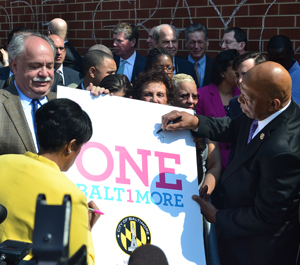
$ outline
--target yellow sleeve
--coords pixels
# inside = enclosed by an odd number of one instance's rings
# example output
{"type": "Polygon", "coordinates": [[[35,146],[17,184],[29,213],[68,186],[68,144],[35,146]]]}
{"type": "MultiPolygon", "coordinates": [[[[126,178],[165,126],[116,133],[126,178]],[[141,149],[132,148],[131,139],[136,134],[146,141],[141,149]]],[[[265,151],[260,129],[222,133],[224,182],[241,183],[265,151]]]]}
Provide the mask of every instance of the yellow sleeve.
{"type": "Polygon", "coordinates": [[[76,191],[74,195],[73,192],[71,196],[72,200],[72,209],[71,220],[69,248],[70,252],[70,258],[82,245],[86,245],[87,249],[87,259],[88,265],[95,265],[95,253],[92,238],[91,232],[89,231],[88,224],[88,208],[86,196],[78,188],[78,192],[76,191]]]}

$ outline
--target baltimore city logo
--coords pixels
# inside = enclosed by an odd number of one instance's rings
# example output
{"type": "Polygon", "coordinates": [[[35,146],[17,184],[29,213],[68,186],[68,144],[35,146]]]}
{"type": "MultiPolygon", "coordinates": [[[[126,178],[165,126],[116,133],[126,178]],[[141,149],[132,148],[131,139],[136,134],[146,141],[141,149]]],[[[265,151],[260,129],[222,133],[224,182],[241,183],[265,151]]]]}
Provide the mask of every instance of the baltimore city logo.
{"type": "Polygon", "coordinates": [[[128,216],[124,218],[118,223],[116,230],[116,239],[119,246],[122,250],[124,252],[129,255],[138,247],[145,244],[151,243],[151,236],[150,231],[147,225],[144,221],[137,217],[133,216],[128,216]]]}

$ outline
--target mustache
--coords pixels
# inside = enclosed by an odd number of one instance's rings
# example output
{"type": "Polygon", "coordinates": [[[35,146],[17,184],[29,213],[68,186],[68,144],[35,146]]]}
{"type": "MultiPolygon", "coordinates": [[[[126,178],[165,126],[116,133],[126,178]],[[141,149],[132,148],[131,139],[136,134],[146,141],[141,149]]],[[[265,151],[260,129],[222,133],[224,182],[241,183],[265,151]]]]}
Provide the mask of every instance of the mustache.
{"type": "Polygon", "coordinates": [[[50,77],[43,78],[41,77],[37,77],[33,78],[33,81],[36,82],[48,82],[52,80],[52,78],[50,77]]]}

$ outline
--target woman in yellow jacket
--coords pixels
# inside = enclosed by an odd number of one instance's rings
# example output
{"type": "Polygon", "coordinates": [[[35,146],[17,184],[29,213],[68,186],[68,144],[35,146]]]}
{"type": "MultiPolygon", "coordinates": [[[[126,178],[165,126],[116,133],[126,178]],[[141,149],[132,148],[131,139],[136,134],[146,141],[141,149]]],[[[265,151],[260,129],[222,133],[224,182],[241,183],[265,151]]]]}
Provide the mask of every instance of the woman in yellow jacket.
{"type": "MultiPolygon", "coordinates": [[[[0,226],[0,243],[8,239],[28,242],[32,241],[36,203],[37,195],[41,193],[46,194],[47,204],[61,204],[65,194],[70,194],[72,201],[72,209],[70,231],[69,253],[70,257],[83,245],[87,245],[88,256],[87,260],[89,265],[94,264],[94,251],[91,233],[91,228],[99,217],[88,213],[88,206],[86,197],[81,190],[60,171],[66,171],[71,167],[80,151],[82,145],[88,141],[92,135],[92,125],[89,117],[81,108],[77,103],[67,99],[56,99],[45,104],[38,109],[36,113],[37,135],[39,141],[40,149],[39,153],[35,154],[28,152],[23,155],[15,155],[13,154],[0,156],[0,203],[4,205],[7,209],[8,214],[7,218],[0,226]]],[[[89,202],[90,207],[97,208],[93,202],[89,202]]],[[[27,256],[26,259],[31,258],[27,256]]]]}

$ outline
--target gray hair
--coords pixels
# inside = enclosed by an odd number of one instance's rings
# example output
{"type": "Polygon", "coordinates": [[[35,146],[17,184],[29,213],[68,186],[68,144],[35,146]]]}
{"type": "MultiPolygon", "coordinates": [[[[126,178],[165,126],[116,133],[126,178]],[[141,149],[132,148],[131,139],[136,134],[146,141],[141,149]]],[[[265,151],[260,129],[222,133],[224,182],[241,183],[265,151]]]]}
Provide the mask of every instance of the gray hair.
{"type": "Polygon", "coordinates": [[[135,47],[136,47],[139,39],[139,33],[137,28],[135,25],[128,23],[123,22],[118,24],[112,29],[113,34],[117,34],[121,32],[124,32],[125,38],[130,41],[132,41],[135,37],[136,41],[135,47]]]}
{"type": "Polygon", "coordinates": [[[52,40],[46,36],[40,34],[40,33],[35,32],[33,33],[27,32],[21,33],[23,32],[15,34],[10,43],[8,51],[9,59],[9,61],[18,59],[19,57],[23,56],[25,48],[25,43],[28,38],[33,36],[38,37],[46,41],[51,47],[53,52],[53,56],[55,59],[56,49],[52,40]]]}
{"type": "Polygon", "coordinates": [[[204,32],[205,38],[206,41],[208,38],[208,32],[206,27],[200,23],[194,23],[196,24],[192,24],[185,29],[185,37],[187,42],[189,39],[189,33],[192,33],[196,31],[204,32]]]}
{"type": "Polygon", "coordinates": [[[179,35],[180,31],[172,25],[166,24],[162,24],[158,26],[157,26],[154,31],[153,34],[152,39],[156,41],[158,43],[159,43],[159,39],[161,30],[162,27],[167,26],[171,27],[172,28],[174,33],[175,33],[177,41],[178,41],[179,37],[179,35]]]}

